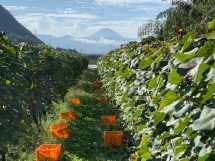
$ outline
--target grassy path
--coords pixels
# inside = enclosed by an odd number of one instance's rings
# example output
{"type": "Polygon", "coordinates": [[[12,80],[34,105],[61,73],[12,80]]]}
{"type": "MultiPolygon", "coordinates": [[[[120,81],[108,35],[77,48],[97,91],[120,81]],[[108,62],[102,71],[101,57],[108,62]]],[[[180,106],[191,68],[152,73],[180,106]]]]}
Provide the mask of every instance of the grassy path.
{"type": "MultiPolygon", "coordinates": [[[[44,141],[43,143],[62,143],[63,147],[63,152],[62,156],[61,161],[125,161],[129,159],[129,154],[127,146],[125,145],[121,147],[113,147],[104,145],[102,137],[104,130],[122,130],[119,122],[116,126],[105,126],[105,127],[101,125],[101,116],[113,114],[117,115],[117,111],[114,106],[110,103],[106,104],[100,104],[96,102],[96,98],[100,96],[94,94],[94,82],[97,77],[96,71],[90,70],[86,70],[83,74],[81,79],[78,84],[70,89],[65,97],[64,102],[56,103],[54,104],[54,108],[52,112],[56,114],[49,115],[48,121],[45,123],[47,127],[45,128],[47,129],[45,133],[41,134],[44,141]],[[50,136],[48,127],[52,124],[58,123],[61,122],[67,122],[69,127],[70,134],[71,136],[67,139],[52,139],[50,136]],[[71,111],[76,112],[77,116],[76,121],[63,120],[59,119],[59,113],[71,111]],[[70,105],[70,99],[75,97],[81,99],[81,105],[70,105]]],[[[124,137],[126,138],[125,132],[124,137]]]]}

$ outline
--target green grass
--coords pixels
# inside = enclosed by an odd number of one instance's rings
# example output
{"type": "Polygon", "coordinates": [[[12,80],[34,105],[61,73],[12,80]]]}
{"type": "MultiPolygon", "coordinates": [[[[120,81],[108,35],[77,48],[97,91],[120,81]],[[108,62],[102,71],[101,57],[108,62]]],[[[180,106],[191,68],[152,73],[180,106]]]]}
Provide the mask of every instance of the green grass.
{"type": "MultiPolygon", "coordinates": [[[[38,137],[38,142],[34,143],[37,145],[44,143],[62,143],[63,147],[63,151],[61,161],[124,161],[128,160],[129,156],[129,147],[125,144],[121,147],[113,147],[104,145],[102,137],[104,130],[122,130],[120,120],[116,126],[110,126],[106,127],[102,126],[100,120],[103,115],[113,114],[117,115],[117,111],[114,105],[110,103],[106,104],[98,104],[95,99],[100,96],[94,94],[94,81],[98,78],[97,71],[90,70],[86,70],[82,75],[81,79],[77,85],[69,89],[67,94],[63,100],[65,101],[53,102],[53,106],[52,111],[49,112],[47,120],[43,122],[43,130],[38,137]],[[50,125],[62,122],[67,122],[69,127],[70,135],[69,139],[53,139],[51,138],[49,129],[50,125]],[[76,120],[72,121],[59,119],[59,114],[62,112],[66,112],[69,111],[75,111],[77,115],[76,120]],[[70,99],[74,97],[81,98],[81,105],[70,105],[70,99]]],[[[35,157],[34,153],[28,156],[27,157],[26,153],[23,153],[23,161],[33,160],[35,157]]],[[[129,136],[124,133],[125,142],[129,141],[129,136]]]]}
{"type": "Polygon", "coordinates": [[[66,152],[66,156],[68,153],[77,157],[81,160],[96,161],[125,161],[129,157],[129,153],[127,147],[128,146],[118,147],[112,147],[104,145],[102,137],[104,130],[121,130],[121,126],[119,124],[114,127],[109,126],[107,127],[102,126],[100,120],[102,115],[113,114],[117,115],[115,107],[111,104],[99,104],[95,101],[97,97],[94,95],[93,82],[97,77],[95,73],[90,71],[84,73],[82,79],[78,85],[79,88],[71,88],[68,93],[65,97],[65,101],[69,103],[69,99],[73,97],[81,98],[81,106],[75,106],[69,105],[68,107],[71,111],[75,111],[77,114],[77,119],[74,121],[69,123],[69,130],[71,133],[71,137],[63,141],[63,147],[66,152]],[[82,83],[82,89],[80,86],[82,83]]]}

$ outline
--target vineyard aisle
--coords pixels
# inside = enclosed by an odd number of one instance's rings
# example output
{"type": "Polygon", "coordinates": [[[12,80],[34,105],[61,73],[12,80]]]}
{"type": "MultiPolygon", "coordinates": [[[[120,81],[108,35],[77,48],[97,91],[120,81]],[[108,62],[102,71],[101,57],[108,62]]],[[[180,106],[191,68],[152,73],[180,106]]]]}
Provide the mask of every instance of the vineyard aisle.
{"type": "Polygon", "coordinates": [[[71,161],[75,160],[80,161],[119,161],[126,161],[129,157],[129,152],[127,144],[128,137],[125,132],[123,133],[124,137],[124,143],[122,147],[114,147],[108,146],[103,143],[103,131],[117,131],[122,130],[119,119],[115,126],[103,126],[101,123],[101,117],[105,115],[116,115],[118,119],[118,114],[117,110],[113,104],[109,103],[97,103],[96,99],[102,96],[104,94],[95,94],[95,88],[94,83],[97,78],[98,80],[97,70],[93,69],[89,69],[84,71],[82,75],[80,80],[77,85],[69,89],[64,99],[64,102],[54,103],[54,111],[55,115],[50,117],[48,121],[49,125],[58,123],[67,122],[70,134],[70,137],[66,139],[52,139],[48,130],[47,132],[47,136],[51,138],[44,142],[47,143],[62,143],[63,148],[63,152],[61,156],[61,161],[71,161]],[[74,121],[68,120],[64,120],[59,118],[59,114],[65,112],[76,112],[76,118],[74,121]],[[71,98],[79,98],[82,102],[78,105],[72,105],[70,102],[71,98]]]}

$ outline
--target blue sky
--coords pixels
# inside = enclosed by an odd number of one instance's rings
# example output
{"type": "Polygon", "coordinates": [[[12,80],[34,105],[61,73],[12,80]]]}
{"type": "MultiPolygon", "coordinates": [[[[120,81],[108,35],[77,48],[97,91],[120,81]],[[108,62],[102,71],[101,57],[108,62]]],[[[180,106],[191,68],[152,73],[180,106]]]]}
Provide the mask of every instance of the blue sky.
{"type": "Polygon", "coordinates": [[[76,37],[85,37],[103,28],[109,28],[116,31],[124,37],[135,38],[137,37],[137,31],[139,26],[150,21],[154,19],[159,12],[166,9],[170,6],[170,2],[162,2],[162,0],[0,0],[0,4],[7,8],[16,18],[18,21],[34,33],[41,34],[49,34],[54,36],[58,36],[69,35],[76,37]]]}

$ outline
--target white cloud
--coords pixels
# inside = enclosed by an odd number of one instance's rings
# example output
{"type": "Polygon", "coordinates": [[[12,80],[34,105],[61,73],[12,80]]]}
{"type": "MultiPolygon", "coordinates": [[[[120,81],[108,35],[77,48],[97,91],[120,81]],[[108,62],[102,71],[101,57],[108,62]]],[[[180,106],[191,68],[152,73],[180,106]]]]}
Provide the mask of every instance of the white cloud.
{"type": "Polygon", "coordinates": [[[22,16],[16,16],[17,20],[25,26],[31,31],[34,33],[35,30],[37,33],[38,34],[47,34],[56,36],[60,36],[67,35],[67,34],[75,36],[79,36],[81,32],[80,30],[82,29],[81,20],[76,19],[70,20],[72,19],[64,19],[60,20],[60,21],[56,19],[56,16],[52,16],[48,17],[47,15],[38,14],[34,13],[35,14],[30,14],[22,16]]]}
{"type": "Polygon", "coordinates": [[[86,22],[93,20],[100,18],[99,17],[95,15],[83,12],[79,12],[75,11],[70,8],[68,8],[64,10],[58,10],[57,12],[39,13],[31,13],[19,16],[15,16],[18,21],[26,27],[32,32],[34,33],[36,29],[38,34],[48,34],[56,36],[61,36],[69,34],[75,36],[80,36],[83,31],[83,26],[84,28],[86,22]]]}
{"type": "Polygon", "coordinates": [[[74,39],[77,41],[92,45],[103,45],[108,46],[112,45],[117,46],[121,45],[123,42],[113,41],[115,40],[110,40],[102,38],[101,39],[97,41],[95,40],[91,40],[87,39],[77,38],[78,39],[74,39]]]}
{"type": "Polygon", "coordinates": [[[60,11],[59,9],[57,13],[45,14],[45,17],[60,18],[66,18],[81,19],[96,19],[99,17],[96,15],[91,14],[84,12],[86,13],[78,12],[76,11],[71,8],[67,8],[61,11],[61,9],[60,11]]]}
{"type": "Polygon", "coordinates": [[[153,14],[157,15],[157,13],[158,13],[165,10],[166,8],[167,10],[167,6],[163,5],[159,5],[155,6],[137,6],[130,8],[130,11],[141,12],[143,11],[144,12],[150,13],[152,15],[153,14]]]}
{"type": "Polygon", "coordinates": [[[160,3],[163,1],[161,0],[94,0],[94,3],[100,5],[125,5],[130,4],[145,3],[160,3]]]}
{"type": "Polygon", "coordinates": [[[4,6],[6,9],[11,11],[14,10],[20,10],[18,11],[22,10],[26,10],[28,8],[24,6],[4,6]]]}
{"type": "Polygon", "coordinates": [[[126,10],[129,13],[121,13],[126,16],[122,19],[123,18],[118,19],[114,17],[115,20],[109,20],[113,18],[113,15],[100,15],[103,17],[99,17],[98,15],[86,12],[77,11],[72,8],[66,8],[63,10],[48,10],[43,13],[36,13],[20,14],[16,16],[17,20],[34,33],[36,29],[37,34],[47,34],[60,37],[60,36],[69,35],[76,37],[86,37],[103,28],[109,28],[114,30],[120,34],[125,37],[132,38],[136,38],[137,34],[138,28],[145,23],[146,23],[155,18],[157,12],[163,9],[165,9],[165,5],[155,5],[157,6],[137,4],[138,3],[147,2],[158,2],[162,3],[162,0],[94,0],[93,2],[99,3],[104,5],[106,4],[110,5],[111,4],[119,5],[136,3],[135,6],[131,5],[128,9],[126,5],[126,10]],[[130,13],[135,13],[142,10],[146,11],[141,17],[137,17],[141,14],[136,15],[137,18],[131,18],[129,19],[126,15],[130,13]]]}
{"type": "Polygon", "coordinates": [[[79,19],[83,19],[88,20],[97,19],[98,17],[98,16],[91,14],[87,13],[83,13],[75,11],[69,8],[65,9],[66,10],[50,13],[32,13],[21,16],[17,16],[18,19],[23,18],[34,18],[32,19],[37,18],[35,19],[39,18],[43,19],[56,18],[66,18],[79,19]]]}
{"type": "Polygon", "coordinates": [[[137,37],[137,33],[138,27],[147,22],[152,18],[148,17],[144,17],[114,21],[104,21],[101,19],[95,19],[98,17],[89,15],[86,13],[82,14],[82,13],[53,14],[55,13],[48,14],[34,13],[32,14],[28,14],[20,16],[16,16],[17,20],[25,26],[31,31],[34,33],[35,29],[37,32],[37,34],[47,34],[57,36],[71,35],[75,37],[86,37],[103,28],[108,28],[112,29],[116,31],[120,34],[125,37],[131,38],[135,38],[137,37]],[[95,22],[94,22],[91,18],[98,20],[100,20],[95,22]],[[80,17],[75,17],[78,15],[80,17]],[[60,18],[60,20],[57,19],[60,18]]]}
{"type": "Polygon", "coordinates": [[[142,1],[140,0],[95,0],[95,3],[102,4],[116,5],[121,4],[128,4],[135,3],[139,3],[142,1]]]}
{"type": "Polygon", "coordinates": [[[86,28],[86,32],[88,33],[92,33],[100,29],[105,28],[109,28],[114,30],[115,31],[116,31],[123,36],[129,38],[135,38],[137,37],[137,33],[138,29],[141,25],[150,21],[152,19],[149,17],[141,17],[139,18],[127,19],[119,21],[103,21],[95,23],[93,23],[86,28]]]}

